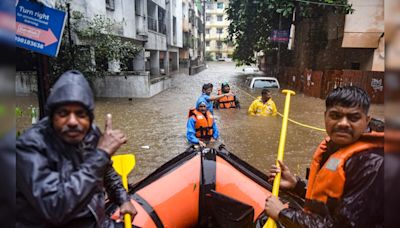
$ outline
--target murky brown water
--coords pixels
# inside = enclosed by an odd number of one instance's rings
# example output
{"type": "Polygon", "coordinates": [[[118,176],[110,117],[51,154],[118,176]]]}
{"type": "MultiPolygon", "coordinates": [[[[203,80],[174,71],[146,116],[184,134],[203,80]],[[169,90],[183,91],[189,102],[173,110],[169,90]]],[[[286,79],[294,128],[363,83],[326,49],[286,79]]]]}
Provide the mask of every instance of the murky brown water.
{"type": "MultiPolygon", "coordinates": [[[[113,113],[113,127],[123,130],[128,136],[129,141],[124,147],[120,149],[120,153],[134,153],[137,161],[136,166],[130,178],[130,182],[135,182],[149,174],[162,164],[185,150],[188,146],[185,135],[188,109],[194,105],[197,99],[201,94],[201,86],[205,83],[212,82],[218,88],[214,87],[214,94],[223,81],[227,81],[240,100],[242,109],[238,110],[215,110],[214,112],[221,136],[220,140],[232,152],[260,170],[267,171],[271,164],[276,160],[282,117],[253,117],[247,115],[247,109],[252,101],[254,96],[258,96],[259,91],[251,91],[243,87],[243,81],[248,76],[241,74],[241,68],[236,68],[233,63],[210,63],[208,69],[194,76],[189,76],[183,73],[173,76],[173,87],[149,99],[134,99],[130,101],[126,99],[96,99],[95,120],[102,130],[106,113],[113,113]],[[148,145],[149,149],[141,148],[148,145]]],[[[314,149],[323,138],[326,133],[308,129],[289,122],[284,160],[294,172],[303,175],[306,168],[309,164],[314,149]]],[[[290,118],[300,122],[322,128],[324,127],[323,117],[324,105],[323,100],[299,94],[291,98],[290,118]]],[[[38,106],[35,97],[19,97],[16,104],[24,110],[24,116],[17,119],[17,129],[24,129],[30,125],[30,121],[27,108],[31,104],[38,106]]],[[[283,114],[284,96],[275,90],[273,98],[279,111],[283,114]]],[[[376,117],[383,118],[383,105],[372,105],[371,114],[376,117]]]]}

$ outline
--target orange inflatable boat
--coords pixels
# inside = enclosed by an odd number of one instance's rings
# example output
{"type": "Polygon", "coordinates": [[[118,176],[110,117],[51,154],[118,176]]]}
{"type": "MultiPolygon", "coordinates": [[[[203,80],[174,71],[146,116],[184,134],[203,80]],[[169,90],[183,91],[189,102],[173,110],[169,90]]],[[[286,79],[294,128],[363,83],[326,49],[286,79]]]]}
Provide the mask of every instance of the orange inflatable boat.
{"type": "MultiPolygon", "coordinates": [[[[251,166],[221,146],[217,149],[205,148],[201,150],[191,147],[181,154],[163,165],[143,180],[129,187],[132,201],[138,213],[132,221],[134,227],[143,227],[148,228],[159,227],[262,227],[268,218],[264,211],[265,200],[271,193],[271,185],[267,181],[266,175],[251,166]]],[[[301,208],[303,201],[288,193],[280,192],[281,201],[288,202],[290,207],[301,208]]],[[[119,218],[119,211],[117,205],[108,205],[107,210],[112,218],[119,218]]]]}

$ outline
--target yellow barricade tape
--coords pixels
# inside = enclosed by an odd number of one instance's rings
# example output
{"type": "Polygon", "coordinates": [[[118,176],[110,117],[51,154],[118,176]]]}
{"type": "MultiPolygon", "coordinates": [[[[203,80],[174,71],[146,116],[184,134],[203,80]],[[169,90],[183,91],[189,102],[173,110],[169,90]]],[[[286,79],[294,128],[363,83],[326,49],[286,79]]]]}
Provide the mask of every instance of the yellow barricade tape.
{"type": "MultiPolygon", "coordinates": [[[[289,118],[288,119],[289,121],[300,126],[311,129],[321,131],[326,132],[326,130],[321,128],[316,127],[309,125],[301,123],[297,121],[293,120],[289,118]]],[[[254,99],[256,99],[256,97],[255,97],[243,90],[237,87],[235,88],[243,92],[247,95],[253,98],[254,99]]],[[[283,117],[283,115],[281,113],[277,112],[279,116],[283,117]]]]}

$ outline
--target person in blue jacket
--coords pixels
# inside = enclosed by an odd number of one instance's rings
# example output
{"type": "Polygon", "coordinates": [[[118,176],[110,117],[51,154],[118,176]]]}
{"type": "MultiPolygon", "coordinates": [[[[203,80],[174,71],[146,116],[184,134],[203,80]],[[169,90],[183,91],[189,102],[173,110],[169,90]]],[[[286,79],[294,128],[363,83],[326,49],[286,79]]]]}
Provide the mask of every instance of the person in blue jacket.
{"type": "Polygon", "coordinates": [[[200,99],[196,104],[196,109],[190,109],[189,114],[187,125],[187,140],[191,143],[200,145],[201,147],[205,147],[207,143],[217,140],[219,136],[219,132],[216,124],[214,120],[213,116],[210,111],[207,110],[207,103],[205,99],[200,99]]]}
{"type": "Polygon", "coordinates": [[[207,83],[203,85],[202,90],[202,94],[198,99],[196,103],[197,103],[202,100],[205,101],[206,101],[207,110],[211,112],[212,115],[213,113],[213,101],[214,101],[226,96],[234,96],[231,92],[215,96],[211,96],[211,95],[213,88],[213,84],[211,83],[207,83]]]}

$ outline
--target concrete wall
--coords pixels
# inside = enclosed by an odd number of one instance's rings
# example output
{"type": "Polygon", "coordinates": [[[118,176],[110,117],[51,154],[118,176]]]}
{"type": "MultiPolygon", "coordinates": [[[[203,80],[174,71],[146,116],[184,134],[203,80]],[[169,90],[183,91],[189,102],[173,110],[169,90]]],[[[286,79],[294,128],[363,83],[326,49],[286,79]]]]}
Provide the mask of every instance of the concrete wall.
{"type": "MultiPolygon", "coordinates": [[[[89,18],[92,18],[96,15],[105,15],[110,18],[121,24],[118,28],[115,28],[115,32],[119,35],[129,38],[136,38],[136,28],[138,25],[135,18],[135,2],[130,0],[114,0],[115,6],[114,10],[107,10],[106,5],[104,0],[89,0],[84,1],[80,0],[73,0],[71,4],[72,10],[77,11],[83,12],[84,15],[89,18]]],[[[145,22],[141,22],[140,26],[145,22]]]]}
{"type": "Polygon", "coordinates": [[[353,48],[377,48],[379,43],[379,38],[384,31],[384,0],[349,0],[348,3],[352,5],[354,9],[354,13],[346,15],[346,20],[344,30],[344,37],[342,47],[353,48]]]}
{"type": "Polygon", "coordinates": [[[167,49],[166,36],[163,34],[162,34],[152,31],[149,30],[148,33],[148,40],[144,46],[146,50],[157,50],[166,51],[167,49]]]}
{"type": "Polygon", "coordinates": [[[382,72],[385,71],[385,37],[381,37],[379,42],[379,46],[376,50],[375,48],[374,54],[371,61],[372,61],[372,65],[371,70],[374,71],[378,71],[382,72]]]}
{"type": "Polygon", "coordinates": [[[168,78],[155,83],[150,84],[149,92],[149,96],[147,97],[151,97],[171,87],[172,81],[172,79],[168,78]]]}
{"type": "Polygon", "coordinates": [[[182,29],[183,23],[182,18],[183,14],[182,9],[182,0],[176,0],[176,10],[175,14],[177,22],[176,26],[177,28],[177,45],[175,46],[182,48],[183,46],[183,36],[182,29]]]}
{"type": "Polygon", "coordinates": [[[183,14],[182,9],[182,0],[171,0],[167,6],[167,29],[168,33],[167,42],[168,45],[182,48],[183,44],[182,23],[182,18],[183,14]],[[176,19],[176,31],[175,29],[176,35],[176,42],[174,42],[173,31],[173,17],[177,18],[176,19]]]}
{"type": "Polygon", "coordinates": [[[115,4],[115,9],[113,10],[106,10],[106,15],[110,18],[114,19],[116,22],[121,23],[121,27],[117,29],[117,34],[122,35],[125,37],[130,38],[134,38],[136,37],[135,14],[135,2],[130,0],[114,0],[115,4]]]}
{"type": "MultiPolygon", "coordinates": [[[[151,82],[149,73],[144,73],[140,75],[114,76],[106,76],[102,78],[95,79],[92,84],[95,97],[119,97],[142,98],[146,98],[151,97],[171,87],[172,78],[165,78],[154,83],[151,82]]],[[[15,91],[17,96],[31,96],[37,93],[36,72],[17,72],[15,83],[15,91]]]]}
{"type": "Polygon", "coordinates": [[[150,83],[150,76],[147,74],[143,74],[141,75],[113,76],[106,76],[103,78],[94,79],[93,83],[93,87],[94,93],[96,97],[125,97],[146,98],[151,97],[170,87],[171,85],[171,80],[170,78],[159,81],[155,83],[150,83]]]}
{"type": "Polygon", "coordinates": [[[85,17],[92,18],[96,15],[98,14],[102,15],[106,15],[106,5],[104,0],[93,0],[87,1],[77,0],[73,0],[71,3],[71,9],[75,11],[79,11],[84,13],[85,17]]]}

